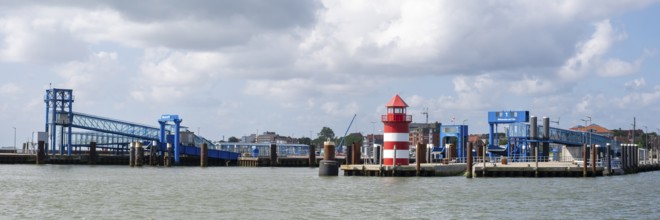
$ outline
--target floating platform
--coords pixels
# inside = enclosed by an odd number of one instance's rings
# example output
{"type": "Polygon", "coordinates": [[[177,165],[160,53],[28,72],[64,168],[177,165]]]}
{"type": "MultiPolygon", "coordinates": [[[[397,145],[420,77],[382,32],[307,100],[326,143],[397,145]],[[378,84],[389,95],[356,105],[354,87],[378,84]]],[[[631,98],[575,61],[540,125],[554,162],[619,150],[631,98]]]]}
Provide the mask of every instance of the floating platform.
{"type": "MultiPolygon", "coordinates": [[[[302,156],[295,156],[291,157],[285,157],[277,158],[273,163],[269,157],[239,157],[237,163],[238,166],[249,167],[318,167],[320,162],[324,158],[320,157],[312,159],[314,160],[313,164],[310,164],[310,158],[302,156]]],[[[345,158],[339,157],[334,159],[340,163],[345,163],[345,158]]]]}
{"type": "Polygon", "coordinates": [[[426,163],[420,165],[419,172],[415,164],[407,165],[389,166],[385,166],[370,164],[361,164],[343,165],[339,168],[344,171],[344,176],[428,176],[426,177],[435,176],[456,176],[463,175],[466,171],[466,164],[464,163],[445,164],[435,163],[426,163]]]}
{"type": "MultiPolygon", "coordinates": [[[[535,162],[529,162],[527,163],[511,163],[506,165],[494,163],[482,163],[478,163],[473,166],[473,171],[474,177],[584,177],[585,168],[570,162],[539,162],[537,168],[535,162]]],[[[596,167],[594,172],[590,166],[587,166],[586,173],[588,177],[603,176],[604,167],[596,167]]]]}

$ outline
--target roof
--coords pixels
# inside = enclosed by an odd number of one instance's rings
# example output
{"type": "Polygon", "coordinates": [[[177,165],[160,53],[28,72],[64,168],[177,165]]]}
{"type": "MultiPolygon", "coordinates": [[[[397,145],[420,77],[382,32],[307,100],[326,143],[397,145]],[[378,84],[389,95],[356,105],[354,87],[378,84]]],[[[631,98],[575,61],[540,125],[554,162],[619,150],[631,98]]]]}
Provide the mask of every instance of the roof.
{"type": "Polygon", "coordinates": [[[408,106],[402,98],[397,94],[387,103],[386,107],[408,107],[408,106]]]}
{"type": "Polygon", "coordinates": [[[608,129],[596,124],[592,124],[590,125],[585,127],[585,126],[580,125],[570,128],[570,130],[579,131],[592,131],[598,133],[608,133],[612,132],[608,129]]]}

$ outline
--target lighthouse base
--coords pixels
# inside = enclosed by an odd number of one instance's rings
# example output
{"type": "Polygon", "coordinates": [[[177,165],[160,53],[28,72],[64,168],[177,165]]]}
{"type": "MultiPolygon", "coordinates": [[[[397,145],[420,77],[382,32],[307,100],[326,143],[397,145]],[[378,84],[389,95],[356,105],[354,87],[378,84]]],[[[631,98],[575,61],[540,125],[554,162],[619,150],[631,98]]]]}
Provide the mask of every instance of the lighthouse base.
{"type": "Polygon", "coordinates": [[[338,176],[339,170],[339,164],[337,161],[329,160],[321,160],[319,164],[319,176],[338,176]]]}

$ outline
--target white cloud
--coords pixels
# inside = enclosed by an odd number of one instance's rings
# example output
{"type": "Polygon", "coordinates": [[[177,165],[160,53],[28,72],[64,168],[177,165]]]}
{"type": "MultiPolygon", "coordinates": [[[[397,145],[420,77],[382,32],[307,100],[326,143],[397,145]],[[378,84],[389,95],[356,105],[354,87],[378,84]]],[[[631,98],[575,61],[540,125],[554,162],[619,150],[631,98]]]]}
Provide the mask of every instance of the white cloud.
{"type": "Polygon", "coordinates": [[[638,78],[640,79],[635,79],[631,81],[625,83],[624,86],[626,89],[627,90],[636,90],[644,87],[645,85],[646,87],[646,82],[644,78],[638,78]]]}
{"type": "Polygon", "coordinates": [[[611,46],[616,41],[622,40],[626,38],[625,34],[616,32],[611,25],[609,19],[604,20],[594,24],[596,30],[588,41],[576,45],[576,54],[565,62],[558,74],[565,79],[572,80],[580,79],[590,73],[593,69],[599,65],[601,57],[606,54],[611,46]]]}
{"type": "Polygon", "coordinates": [[[7,96],[17,95],[20,91],[20,87],[14,83],[7,83],[0,85],[0,95],[7,96]]]}
{"type": "Polygon", "coordinates": [[[656,85],[652,91],[642,92],[633,92],[626,95],[622,97],[612,99],[612,104],[620,108],[625,109],[635,109],[641,107],[648,107],[654,104],[658,104],[660,101],[660,86],[656,85]]]}

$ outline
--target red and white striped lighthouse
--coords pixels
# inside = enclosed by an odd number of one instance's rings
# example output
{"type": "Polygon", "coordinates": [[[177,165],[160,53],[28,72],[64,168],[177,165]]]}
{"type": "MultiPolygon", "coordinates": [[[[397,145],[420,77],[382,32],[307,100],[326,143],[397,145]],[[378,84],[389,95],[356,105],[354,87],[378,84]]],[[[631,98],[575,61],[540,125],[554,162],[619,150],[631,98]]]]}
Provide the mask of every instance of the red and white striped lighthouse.
{"type": "Polygon", "coordinates": [[[383,156],[383,165],[409,165],[409,124],[412,120],[412,115],[406,115],[406,109],[408,106],[397,93],[387,104],[387,115],[382,115],[382,121],[384,124],[384,133],[383,156]]]}

